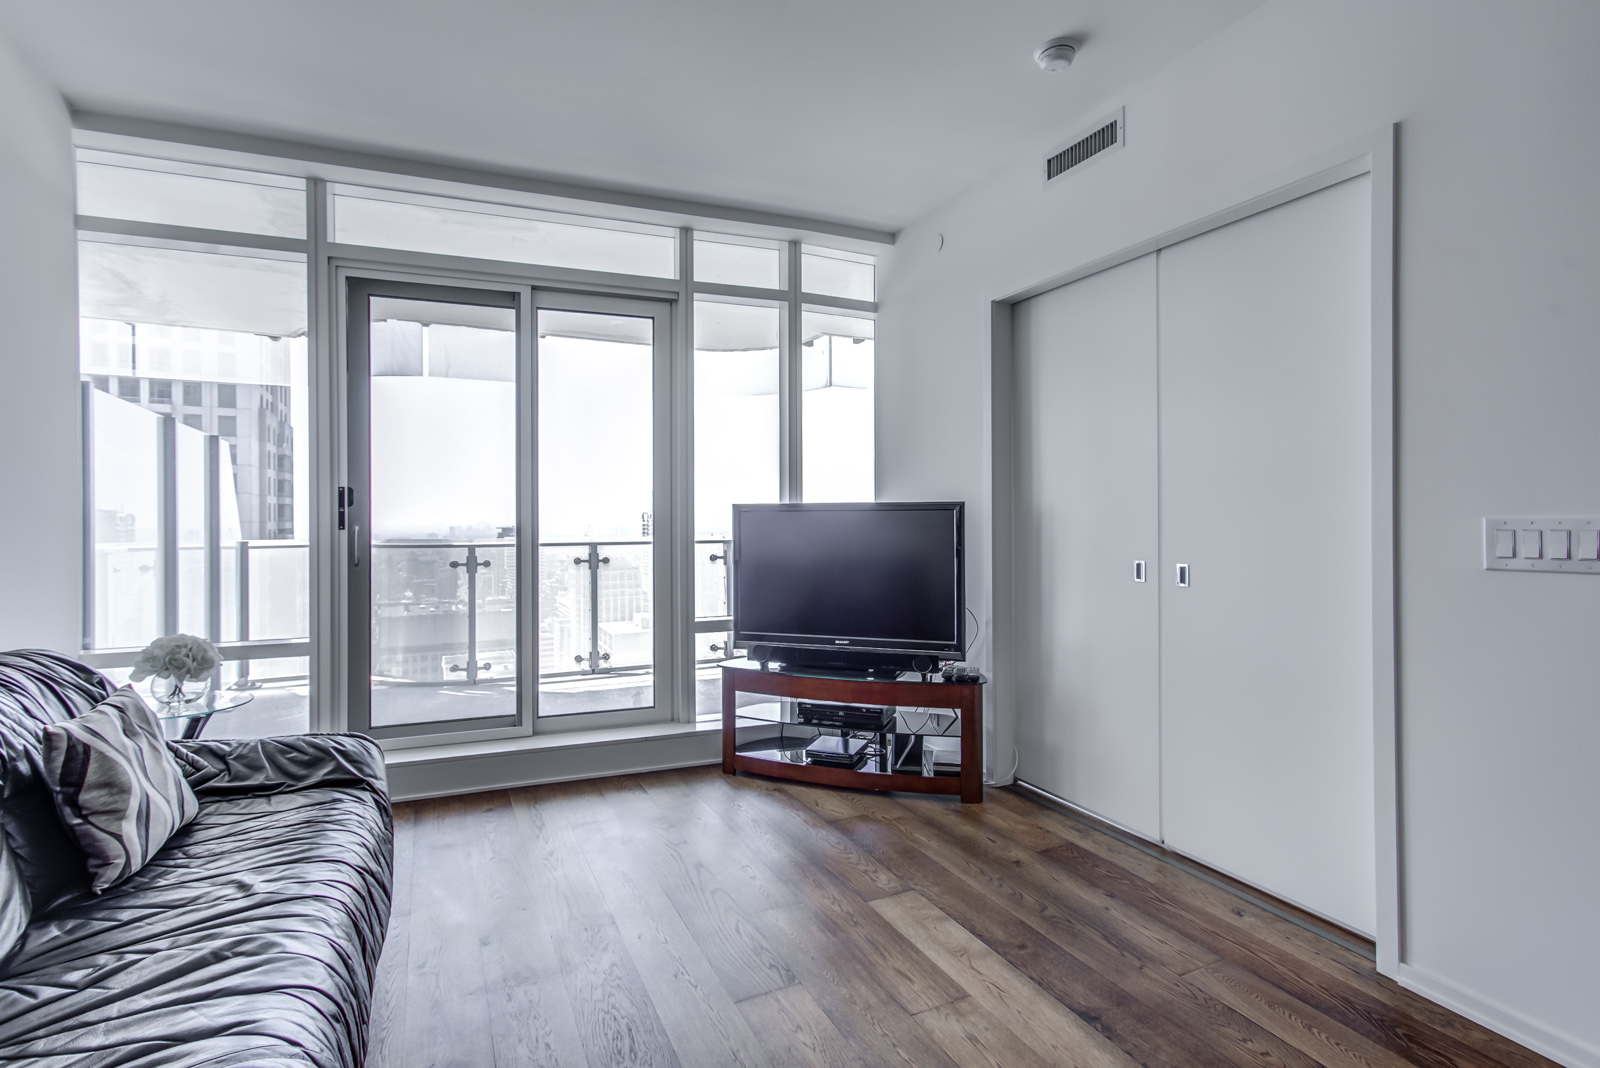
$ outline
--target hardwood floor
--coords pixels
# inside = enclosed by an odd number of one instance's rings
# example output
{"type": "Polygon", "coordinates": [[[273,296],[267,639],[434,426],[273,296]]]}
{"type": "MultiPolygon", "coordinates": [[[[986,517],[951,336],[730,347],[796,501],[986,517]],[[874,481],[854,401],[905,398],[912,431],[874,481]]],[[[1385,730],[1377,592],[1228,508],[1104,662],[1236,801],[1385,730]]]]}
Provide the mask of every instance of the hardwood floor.
{"type": "Polygon", "coordinates": [[[584,1066],[908,1066],[912,1068],[1132,1068],[1400,1068],[1531,1068],[1552,1063],[1379,977],[1366,959],[1157,858],[1008,790],[987,790],[985,805],[963,806],[951,798],[876,795],[723,774],[709,768],[520,789],[396,805],[396,902],[377,980],[369,1068],[584,1066]]]}

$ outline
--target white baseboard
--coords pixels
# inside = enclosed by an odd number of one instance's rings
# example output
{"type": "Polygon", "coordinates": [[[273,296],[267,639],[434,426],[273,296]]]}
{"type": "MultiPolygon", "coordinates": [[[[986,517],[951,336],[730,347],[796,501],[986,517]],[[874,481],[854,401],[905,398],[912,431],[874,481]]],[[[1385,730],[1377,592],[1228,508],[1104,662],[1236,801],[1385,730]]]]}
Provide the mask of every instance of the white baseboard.
{"type": "Polygon", "coordinates": [[[640,738],[601,744],[482,753],[413,763],[390,762],[387,772],[392,800],[403,801],[525,786],[721,763],[721,731],[688,731],[672,735],[640,738]]]}
{"type": "Polygon", "coordinates": [[[1402,986],[1569,1068],[1600,1068],[1600,1049],[1533,1023],[1519,1014],[1496,1003],[1465,991],[1442,979],[1412,965],[1401,963],[1394,978],[1402,986]]]}

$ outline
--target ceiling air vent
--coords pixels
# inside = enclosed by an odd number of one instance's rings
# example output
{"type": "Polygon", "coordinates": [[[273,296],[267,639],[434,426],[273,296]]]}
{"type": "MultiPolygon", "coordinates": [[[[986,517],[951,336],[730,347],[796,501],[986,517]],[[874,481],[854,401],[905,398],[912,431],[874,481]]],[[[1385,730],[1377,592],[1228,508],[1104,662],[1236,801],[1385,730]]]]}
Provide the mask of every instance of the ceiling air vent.
{"type": "Polygon", "coordinates": [[[1097,123],[1084,135],[1046,158],[1044,179],[1047,186],[1072,170],[1112,150],[1122,147],[1125,141],[1124,113],[1120,108],[1117,113],[1097,123]]]}

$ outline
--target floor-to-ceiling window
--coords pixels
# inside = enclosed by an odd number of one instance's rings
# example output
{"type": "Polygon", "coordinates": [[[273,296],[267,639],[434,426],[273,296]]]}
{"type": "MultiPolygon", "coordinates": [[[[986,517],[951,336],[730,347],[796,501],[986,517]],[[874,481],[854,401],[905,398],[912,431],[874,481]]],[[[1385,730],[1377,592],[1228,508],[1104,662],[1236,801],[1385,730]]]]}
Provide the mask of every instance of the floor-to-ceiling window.
{"type": "Polygon", "coordinates": [[[628,722],[633,715],[689,721],[714,709],[715,664],[728,656],[728,540],[734,502],[872,499],[874,257],[761,233],[722,234],[649,219],[553,210],[551,199],[343,171],[331,182],[299,162],[262,170],[161,158],[173,146],[151,146],[151,156],[80,148],[86,533],[84,650],[94,663],[118,677],[150,638],[181,631],[211,637],[227,657],[222,686],[254,695],[251,711],[217,728],[248,734],[359,726],[413,741],[549,729],[628,722]],[[375,298],[369,309],[360,471],[352,467],[348,279],[426,279],[430,284],[524,291],[528,305],[450,314],[421,300],[375,298]],[[337,593],[354,567],[371,577],[359,607],[337,593]],[[342,668],[355,645],[368,651],[358,681],[342,668]],[[608,311],[592,301],[643,301],[646,312],[608,311]],[[358,716],[351,705],[358,691],[372,695],[358,716]]]}
{"type": "Polygon", "coordinates": [[[163,635],[181,632],[205,637],[229,649],[218,683],[228,692],[253,696],[249,707],[229,716],[230,729],[240,733],[287,733],[309,727],[309,439],[306,256],[290,247],[305,236],[306,186],[304,179],[85,151],[80,161],[79,207],[86,220],[79,250],[84,454],[84,646],[114,679],[128,675],[132,651],[163,635]],[[241,244],[218,241],[217,230],[234,233],[241,244]]]}

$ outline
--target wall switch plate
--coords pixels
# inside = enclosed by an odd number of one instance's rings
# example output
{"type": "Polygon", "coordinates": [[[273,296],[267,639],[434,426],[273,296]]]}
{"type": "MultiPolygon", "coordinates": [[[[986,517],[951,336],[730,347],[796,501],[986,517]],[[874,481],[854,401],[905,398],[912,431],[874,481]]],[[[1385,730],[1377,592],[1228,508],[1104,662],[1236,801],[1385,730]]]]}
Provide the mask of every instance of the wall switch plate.
{"type": "Polygon", "coordinates": [[[1516,555],[1516,531],[1509,528],[1494,529],[1494,554],[1497,559],[1514,559],[1516,555]]]}
{"type": "Polygon", "coordinates": [[[1551,571],[1579,574],[1600,574],[1600,516],[1578,517],[1503,517],[1483,519],[1483,565],[1486,570],[1551,571]]]}

